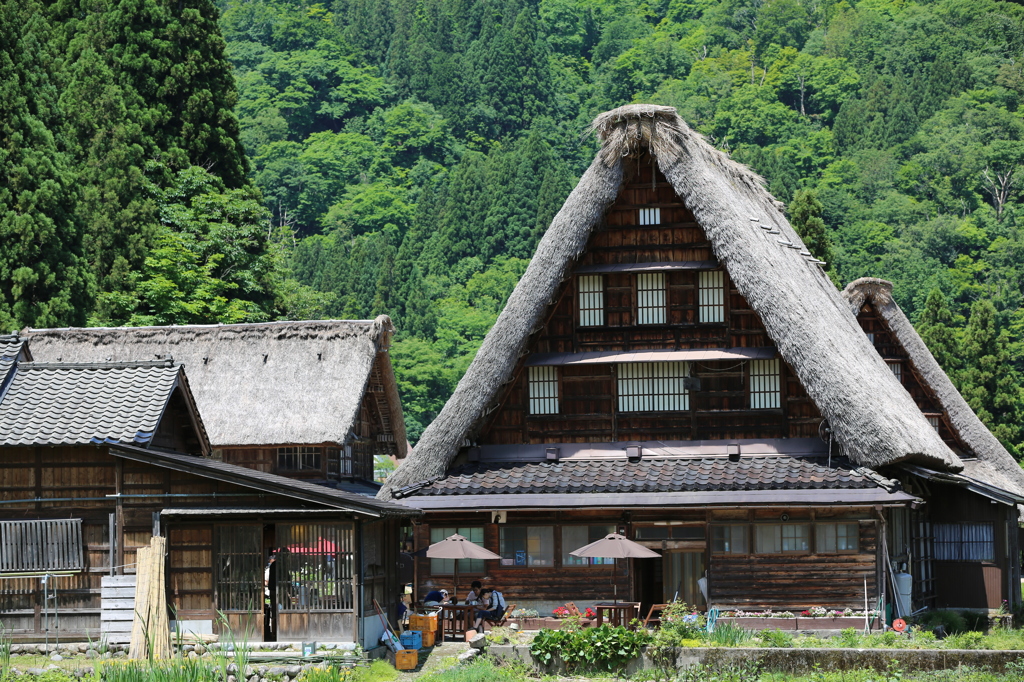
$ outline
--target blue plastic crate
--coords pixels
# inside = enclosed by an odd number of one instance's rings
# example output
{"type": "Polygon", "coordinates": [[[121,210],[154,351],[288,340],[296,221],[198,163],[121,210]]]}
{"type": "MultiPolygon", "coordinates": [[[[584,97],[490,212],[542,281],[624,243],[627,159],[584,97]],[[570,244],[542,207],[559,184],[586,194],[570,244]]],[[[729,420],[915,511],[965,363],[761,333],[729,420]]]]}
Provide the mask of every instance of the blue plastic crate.
{"type": "Polygon", "coordinates": [[[422,648],[422,635],[421,631],[410,630],[402,633],[400,636],[400,641],[405,649],[418,650],[422,648]]]}

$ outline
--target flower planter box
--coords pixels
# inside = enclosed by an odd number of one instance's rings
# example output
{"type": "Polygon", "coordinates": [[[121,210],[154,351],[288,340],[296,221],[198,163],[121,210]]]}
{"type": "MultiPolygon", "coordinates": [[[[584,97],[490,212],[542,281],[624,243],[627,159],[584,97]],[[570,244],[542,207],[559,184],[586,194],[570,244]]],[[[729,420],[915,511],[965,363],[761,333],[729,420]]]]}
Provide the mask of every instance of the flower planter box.
{"type": "MultiPolygon", "coordinates": [[[[508,620],[519,624],[522,630],[535,630],[546,629],[557,630],[561,628],[566,619],[551,617],[538,617],[536,618],[513,618],[508,620]]],[[[583,627],[591,627],[597,622],[591,619],[583,618],[580,622],[583,627]]]]}
{"type": "MultiPolygon", "coordinates": [[[[863,630],[865,621],[864,617],[826,617],[817,618],[801,617],[790,618],[722,617],[718,619],[718,623],[731,623],[748,630],[774,629],[791,631],[806,630],[839,630],[851,628],[863,630]]],[[[872,622],[873,629],[879,629],[880,625],[876,622],[872,622]]]]}

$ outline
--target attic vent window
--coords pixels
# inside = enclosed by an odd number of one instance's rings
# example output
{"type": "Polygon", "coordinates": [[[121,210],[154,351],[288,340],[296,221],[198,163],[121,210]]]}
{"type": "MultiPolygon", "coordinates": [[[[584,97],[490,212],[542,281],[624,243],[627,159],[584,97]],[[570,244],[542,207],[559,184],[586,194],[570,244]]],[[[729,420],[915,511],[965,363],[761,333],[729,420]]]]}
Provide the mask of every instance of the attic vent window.
{"type": "Polygon", "coordinates": [[[617,366],[618,410],[624,412],[680,411],[689,410],[688,393],[684,385],[684,379],[689,373],[689,362],[656,362],[654,363],[622,363],[617,366]]]}
{"type": "Polygon", "coordinates": [[[902,362],[897,360],[892,361],[888,360],[886,362],[889,368],[898,381],[902,384],[903,382],[903,371],[902,362]]]}
{"type": "Polygon", "coordinates": [[[725,297],[724,288],[724,274],[721,270],[701,271],[699,275],[699,323],[719,323],[724,322],[724,301],[725,297]]]}
{"type": "Polygon", "coordinates": [[[665,274],[661,272],[655,273],[642,273],[637,275],[638,324],[666,324],[666,299],[665,274]]]}
{"type": "Polygon", "coordinates": [[[865,332],[866,336],[869,342],[873,345],[875,342],[875,334],[872,332],[865,332]]]}
{"type": "Polygon", "coordinates": [[[752,409],[777,409],[781,407],[781,388],[779,360],[777,358],[768,360],[754,360],[750,361],[749,376],[750,404],[752,409]]]}
{"type": "Polygon", "coordinates": [[[639,225],[657,225],[661,224],[661,219],[660,208],[641,208],[639,211],[639,225]]]}
{"type": "Polygon", "coordinates": [[[546,366],[529,367],[529,411],[530,415],[559,414],[558,367],[546,366]]]}
{"type": "Polygon", "coordinates": [[[317,447],[309,447],[301,446],[299,447],[286,447],[278,448],[278,459],[277,466],[278,470],[285,471],[321,470],[321,449],[317,447]]]}
{"type": "Polygon", "coordinates": [[[940,425],[940,416],[928,416],[927,419],[929,423],[935,431],[937,433],[939,433],[940,425]]]}
{"type": "Polygon", "coordinates": [[[604,324],[604,277],[600,275],[587,275],[578,277],[579,305],[579,326],[600,326],[604,324]]]}

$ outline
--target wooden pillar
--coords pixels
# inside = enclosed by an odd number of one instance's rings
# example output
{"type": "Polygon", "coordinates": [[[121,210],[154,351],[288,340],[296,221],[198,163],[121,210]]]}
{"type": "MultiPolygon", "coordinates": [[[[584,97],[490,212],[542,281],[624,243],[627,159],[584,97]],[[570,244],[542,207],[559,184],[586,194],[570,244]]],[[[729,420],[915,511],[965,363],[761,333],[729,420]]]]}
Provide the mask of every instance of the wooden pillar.
{"type": "Polygon", "coordinates": [[[123,493],[123,480],[124,476],[123,467],[123,459],[117,458],[115,464],[115,490],[116,496],[115,523],[116,551],[115,555],[116,567],[116,575],[124,575],[124,516],[123,501],[121,496],[123,493]]]}

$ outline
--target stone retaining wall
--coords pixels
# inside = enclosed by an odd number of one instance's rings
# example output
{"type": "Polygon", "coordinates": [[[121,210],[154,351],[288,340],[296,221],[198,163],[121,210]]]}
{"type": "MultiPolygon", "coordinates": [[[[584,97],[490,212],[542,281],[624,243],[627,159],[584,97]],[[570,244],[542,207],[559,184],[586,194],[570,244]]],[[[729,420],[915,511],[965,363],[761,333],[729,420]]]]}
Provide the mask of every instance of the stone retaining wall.
{"type": "MultiPolygon", "coordinates": [[[[1009,663],[1019,661],[1024,662],[1024,651],[982,650],[965,650],[849,649],[836,648],[818,649],[785,648],[680,648],[676,649],[676,669],[682,669],[700,665],[718,666],[737,665],[752,661],[760,663],[764,670],[802,674],[811,673],[816,666],[826,670],[853,670],[870,668],[884,672],[893,660],[904,671],[910,672],[955,669],[961,666],[986,667],[995,672],[1005,672],[1009,663]]],[[[490,645],[486,653],[496,658],[518,660],[545,673],[559,672],[561,665],[548,671],[534,662],[527,645],[490,645]]],[[[642,660],[636,660],[627,669],[628,673],[655,667],[646,653],[642,660]]]]}

